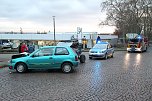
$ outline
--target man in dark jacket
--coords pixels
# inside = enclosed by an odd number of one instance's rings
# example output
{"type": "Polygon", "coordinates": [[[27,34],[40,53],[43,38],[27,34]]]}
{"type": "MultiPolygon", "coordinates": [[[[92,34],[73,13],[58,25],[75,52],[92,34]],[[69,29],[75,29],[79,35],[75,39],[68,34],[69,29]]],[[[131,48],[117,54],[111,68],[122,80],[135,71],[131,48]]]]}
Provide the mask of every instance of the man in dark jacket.
{"type": "Polygon", "coordinates": [[[18,52],[21,53],[21,49],[22,43],[20,43],[20,45],[18,47],[18,52]]]}
{"type": "Polygon", "coordinates": [[[28,47],[28,52],[31,53],[35,50],[35,48],[31,43],[28,47]]]}

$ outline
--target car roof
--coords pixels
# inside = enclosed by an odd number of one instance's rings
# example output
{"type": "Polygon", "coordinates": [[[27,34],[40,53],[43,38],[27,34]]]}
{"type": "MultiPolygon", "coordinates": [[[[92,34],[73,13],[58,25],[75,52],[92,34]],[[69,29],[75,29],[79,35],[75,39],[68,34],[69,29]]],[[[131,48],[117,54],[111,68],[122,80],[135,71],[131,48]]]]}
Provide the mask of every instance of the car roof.
{"type": "Polygon", "coordinates": [[[41,49],[46,48],[51,48],[62,47],[69,48],[69,46],[45,46],[41,47],[41,49]]]}
{"type": "Polygon", "coordinates": [[[99,42],[101,43],[96,43],[99,44],[108,44],[108,42],[99,42]]]}

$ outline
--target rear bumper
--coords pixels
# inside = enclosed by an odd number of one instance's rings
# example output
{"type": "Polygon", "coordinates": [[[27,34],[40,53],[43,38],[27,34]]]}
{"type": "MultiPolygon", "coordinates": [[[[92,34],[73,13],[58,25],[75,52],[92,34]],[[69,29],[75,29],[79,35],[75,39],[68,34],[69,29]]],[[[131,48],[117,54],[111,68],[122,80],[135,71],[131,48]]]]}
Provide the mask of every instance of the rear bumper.
{"type": "Polygon", "coordinates": [[[78,67],[79,62],[78,61],[74,61],[73,64],[74,69],[75,68],[78,67]]]}

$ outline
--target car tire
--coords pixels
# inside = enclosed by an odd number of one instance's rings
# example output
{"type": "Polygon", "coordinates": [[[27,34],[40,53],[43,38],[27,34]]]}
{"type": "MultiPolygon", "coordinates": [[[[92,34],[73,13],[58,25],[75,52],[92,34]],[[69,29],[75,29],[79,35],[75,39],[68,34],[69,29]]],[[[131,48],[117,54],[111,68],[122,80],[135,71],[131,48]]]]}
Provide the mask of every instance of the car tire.
{"type": "Polygon", "coordinates": [[[19,73],[23,73],[27,71],[27,67],[25,63],[18,63],[16,66],[16,71],[19,73]]]}
{"type": "Polygon", "coordinates": [[[63,73],[64,72],[65,73],[69,73],[73,71],[72,64],[70,63],[63,63],[61,67],[63,73]]]}
{"type": "Polygon", "coordinates": [[[107,60],[108,58],[107,54],[106,52],[104,59],[107,60]]]}
{"type": "Polygon", "coordinates": [[[86,58],[85,55],[80,55],[80,63],[85,63],[86,58]]]}
{"type": "Polygon", "coordinates": [[[145,52],[147,52],[147,48],[146,46],[145,52]]]}
{"type": "Polygon", "coordinates": [[[92,59],[92,57],[89,57],[89,59],[92,59]]]}

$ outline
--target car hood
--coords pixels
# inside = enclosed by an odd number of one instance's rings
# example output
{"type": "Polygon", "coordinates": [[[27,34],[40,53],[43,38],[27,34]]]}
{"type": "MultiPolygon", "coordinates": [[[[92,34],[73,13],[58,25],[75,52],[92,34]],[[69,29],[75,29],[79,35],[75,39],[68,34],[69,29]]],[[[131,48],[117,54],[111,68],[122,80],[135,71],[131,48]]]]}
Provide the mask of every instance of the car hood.
{"type": "Polygon", "coordinates": [[[21,57],[10,60],[13,62],[26,62],[29,58],[29,56],[25,56],[27,57],[21,57]]]}
{"type": "Polygon", "coordinates": [[[27,57],[29,55],[27,54],[15,54],[17,55],[12,55],[12,59],[22,58],[23,57],[27,57]]]}
{"type": "Polygon", "coordinates": [[[97,51],[95,52],[100,51],[106,51],[106,49],[101,49],[97,48],[93,48],[89,50],[91,51],[89,52],[93,51],[97,51]]]}

